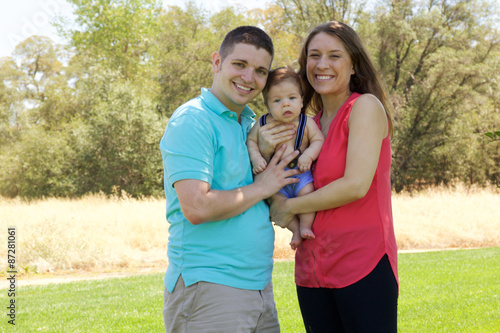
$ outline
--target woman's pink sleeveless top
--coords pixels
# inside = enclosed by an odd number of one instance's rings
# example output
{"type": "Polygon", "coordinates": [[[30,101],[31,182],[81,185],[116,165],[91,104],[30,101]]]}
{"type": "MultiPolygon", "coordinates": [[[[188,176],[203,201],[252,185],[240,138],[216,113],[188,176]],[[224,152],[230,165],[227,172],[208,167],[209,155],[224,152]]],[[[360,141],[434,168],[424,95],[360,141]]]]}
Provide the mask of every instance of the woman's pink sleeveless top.
{"type": "MultiPolygon", "coordinates": [[[[317,238],[313,240],[304,240],[296,251],[295,280],[297,285],[305,287],[340,288],[348,286],[367,276],[375,267],[383,256],[387,254],[397,281],[398,281],[397,262],[397,247],[394,233],[391,200],[391,184],[390,179],[391,157],[390,135],[383,140],[378,165],[372,183],[365,197],[337,208],[317,212],[312,230],[317,238]]],[[[354,92],[339,110],[331,124],[329,131],[320,154],[313,170],[314,186],[318,189],[342,177],[345,169],[349,133],[348,122],[352,107],[357,98],[362,95],[354,92]]],[[[314,119],[319,126],[321,111],[314,119]]]]}

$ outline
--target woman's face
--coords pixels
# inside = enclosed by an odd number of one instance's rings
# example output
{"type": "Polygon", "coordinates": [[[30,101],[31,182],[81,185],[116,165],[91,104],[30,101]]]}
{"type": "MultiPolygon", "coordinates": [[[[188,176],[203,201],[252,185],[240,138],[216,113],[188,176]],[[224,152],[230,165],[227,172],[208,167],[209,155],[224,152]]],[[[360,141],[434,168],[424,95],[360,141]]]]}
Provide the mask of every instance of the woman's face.
{"type": "Polygon", "coordinates": [[[352,61],[342,41],[338,37],[322,32],[312,38],[307,49],[307,77],[309,82],[316,92],[322,95],[350,95],[349,84],[351,76],[354,73],[352,61]]]}

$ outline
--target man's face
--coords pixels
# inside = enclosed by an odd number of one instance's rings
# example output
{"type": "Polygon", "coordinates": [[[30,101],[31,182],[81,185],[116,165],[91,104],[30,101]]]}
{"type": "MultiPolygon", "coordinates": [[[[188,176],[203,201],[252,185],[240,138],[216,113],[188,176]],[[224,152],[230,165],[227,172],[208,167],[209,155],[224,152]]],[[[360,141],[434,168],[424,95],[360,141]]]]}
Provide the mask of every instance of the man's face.
{"type": "Polygon", "coordinates": [[[229,110],[240,113],[248,102],[257,97],[265,86],[269,70],[272,61],[272,57],[264,48],[258,49],[254,45],[239,43],[234,45],[233,51],[222,61],[219,52],[215,52],[212,59],[212,66],[215,74],[211,91],[229,110]]]}

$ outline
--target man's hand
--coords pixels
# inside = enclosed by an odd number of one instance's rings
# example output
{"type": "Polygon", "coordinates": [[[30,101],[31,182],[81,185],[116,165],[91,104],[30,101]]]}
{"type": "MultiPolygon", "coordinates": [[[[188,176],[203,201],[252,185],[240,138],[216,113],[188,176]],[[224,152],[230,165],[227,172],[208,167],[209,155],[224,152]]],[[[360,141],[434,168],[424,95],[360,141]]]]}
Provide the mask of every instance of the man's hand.
{"type": "Polygon", "coordinates": [[[300,153],[298,151],[294,151],[282,159],[281,158],[286,149],[286,145],[282,145],[275,154],[264,171],[255,176],[254,180],[254,184],[260,187],[264,192],[264,198],[267,198],[278,192],[282,187],[300,181],[297,178],[291,177],[300,173],[300,171],[296,169],[285,170],[286,166],[300,153]]]}

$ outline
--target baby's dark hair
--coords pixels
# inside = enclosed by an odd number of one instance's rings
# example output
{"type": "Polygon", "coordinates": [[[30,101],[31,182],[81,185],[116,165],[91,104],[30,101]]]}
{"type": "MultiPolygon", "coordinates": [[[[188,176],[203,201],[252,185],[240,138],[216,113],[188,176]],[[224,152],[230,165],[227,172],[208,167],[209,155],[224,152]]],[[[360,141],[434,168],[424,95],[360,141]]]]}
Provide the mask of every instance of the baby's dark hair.
{"type": "Polygon", "coordinates": [[[266,32],[259,28],[254,26],[240,26],[229,32],[225,37],[220,47],[219,52],[221,56],[222,62],[233,50],[235,45],[239,43],[249,44],[254,46],[258,49],[264,49],[270,54],[273,59],[274,55],[274,48],[272,40],[266,32]]]}
{"type": "Polygon", "coordinates": [[[303,91],[301,82],[300,78],[296,72],[292,69],[287,67],[279,67],[269,72],[266,84],[262,92],[264,100],[265,105],[269,104],[268,103],[268,97],[269,91],[271,87],[279,84],[285,81],[289,81],[295,84],[298,88],[301,96],[303,96],[303,91]]]}

